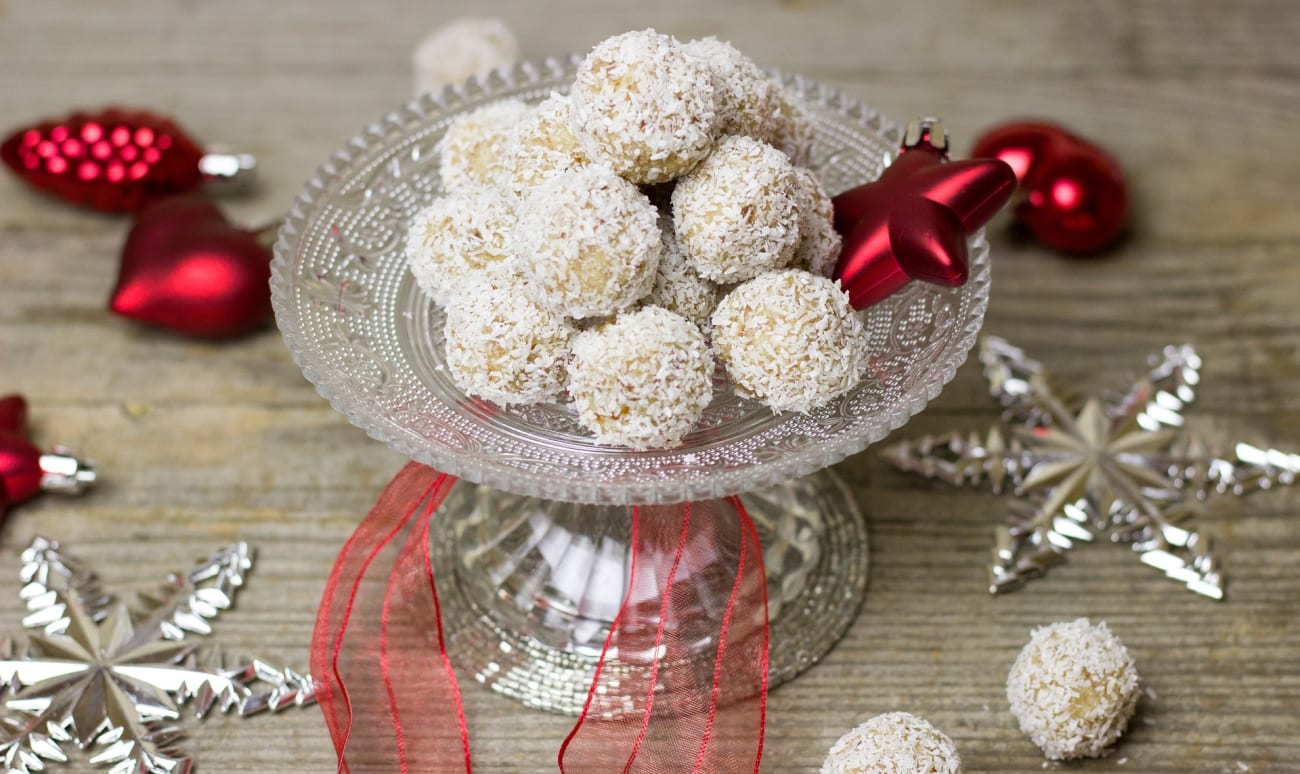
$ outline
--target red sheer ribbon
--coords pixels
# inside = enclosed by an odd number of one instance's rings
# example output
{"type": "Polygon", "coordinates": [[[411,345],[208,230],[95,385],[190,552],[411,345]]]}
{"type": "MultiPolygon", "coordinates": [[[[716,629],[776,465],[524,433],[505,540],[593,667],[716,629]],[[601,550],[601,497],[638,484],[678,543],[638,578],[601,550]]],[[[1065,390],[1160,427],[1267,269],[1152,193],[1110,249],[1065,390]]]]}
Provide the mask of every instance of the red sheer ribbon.
{"type": "MultiPolygon", "coordinates": [[[[608,637],[582,714],[560,750],[560,768],[564,774],[757,772],[762,751],[767,680],[768,641],[765,574],[756,529],[737,498],[700,503],[635,508],[628,593],[608,637]]],[[[429,549],[430,521],[456,479],[411,462],[394,478],[339,554],[322,598],[312,644],[312,670],[322,687],[318,697],[337,753],[340,773],[386,772],[472,772],[468,733],[456,680],[446,652],[429,549]]]]}

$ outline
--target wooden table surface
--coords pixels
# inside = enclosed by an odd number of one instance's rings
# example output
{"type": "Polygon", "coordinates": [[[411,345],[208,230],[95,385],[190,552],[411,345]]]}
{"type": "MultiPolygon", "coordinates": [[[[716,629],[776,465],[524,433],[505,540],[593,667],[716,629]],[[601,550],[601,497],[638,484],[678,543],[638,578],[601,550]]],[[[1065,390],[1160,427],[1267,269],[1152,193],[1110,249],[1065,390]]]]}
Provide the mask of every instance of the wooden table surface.
{"type": "MultiPolygon", "coordinates": [[[[603,2],[512,0],[497,2],[174,0],[0,0],[0,115],[6,128],[79,108],[121,103],[172,113],[201,138],[229,142],[258,154],[264,175],[258,195],[227,202],[234,219],[250,224],[276,218],[317,165],[358,129],[409,97],[409,51],[438,22],[490,8],[517,29],[529,56],[585,49],[609,34],[649,25],[682,37],[720,34],[761,62],[827,81],[895,116],[943,114],[960,153],[983,128],[1023,115],[1055,118],[1116,152],[1132,178],[1133,238],[1104,259],[1067,260],[993,230],[995,270],[986,332],[1010,338],[1058,370],[1120,380],[1165,343],[1191,342],[1204,356],[1203,382],[1190,425],[1216,444],[1241,440],[1300,451],[1300,303],[1300,9],[1290,0],[1121,0],[1062,3],[997,0],[962,3],[831,0],[603,2]]],[[[30,192],[6,173],[0,182],[0,389],[29,395],[38,440],[76,445],[100,463],[103,485],[83,499],[42,498],[10,512],[0,534],[0,617],[6,632],[18,628],[18,553],[36,533],[66,541],[100,569],[111,589],[141,590],[223,542],[253,542],[261,559],[236,609],[217,622],[225,646],[303,668],[319,592],[338,548],[402,460],[346,423],[307,385],[274,330],[226,344],[196,343],[128,324],[104,311],[127,221],[67,207],[30,192]]],[[[1060,768],[1154,772],[1300,771],[1300,488],[1216,501],[1200,522],[1215,534],[1231,583],[1227,602],[1209,602],[1160,577],[1119,546],[1089,545],[1026,590],[994,599],[984,592],[991,534],[1009,510],[1007,500],[905,477],[869,450],[838,465],[869,513],[873,562],[868,600],[847,637],[821,664],[771,696],[765,772],[814,771],[836,736],[874,714],[903,708],[925,716],[956,739],[968,771],[1039,771],[1043,758],[1017,729],[1004,698],[1004,673],[1033,626],[1081,616],[1107,620],[1131,648],[1149,688],[1134,725],[1111,757],[1060,768]]],[[[247,720],[224,718],[193,725],[190,744],[203,772],[327,772],[333,755],[315,709],[247,720]]],[[[524,710],[471,684],[465,691],[479,772],[547,772],[571,719],[524,710]]],[[[998,416],[975,364],[969,362],[939,399],[895,436],[984,428],[998,416]]]]}

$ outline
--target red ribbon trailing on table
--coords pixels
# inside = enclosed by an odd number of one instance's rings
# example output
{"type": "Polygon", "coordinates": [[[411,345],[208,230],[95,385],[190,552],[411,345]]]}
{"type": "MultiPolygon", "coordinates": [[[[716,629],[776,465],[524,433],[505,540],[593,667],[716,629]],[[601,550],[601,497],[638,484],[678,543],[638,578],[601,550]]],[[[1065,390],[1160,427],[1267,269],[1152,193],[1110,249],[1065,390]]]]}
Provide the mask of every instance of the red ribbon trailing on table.
{"type": "MultiPolygon", "coordinates": [[[[559,769],[565,774],[639,774],[757,772],[762,754],[767,692],[768,642],[766,582],[757,530],[737,497],[720,500],[633,508],[629,589],[605,643],[582,714],[559,750],[559,769]],[[712,659],[698,657],[702,636],[715,645],[712,659]],[[715,607],[724,610],[721,619],[700,614],[715,607]],[[729,591],[726,600],[708,598],[719,590],[729,591]]],[[[472,772],[468,725],[446,647],[429,547],[430,521],[457,479],[414,462],[400,470],[339,554],[320,603],[312,645],[312,672],[323,686],[318,697],[337,753],[340,773],[385,772],[417,773],[472,772]]]]}

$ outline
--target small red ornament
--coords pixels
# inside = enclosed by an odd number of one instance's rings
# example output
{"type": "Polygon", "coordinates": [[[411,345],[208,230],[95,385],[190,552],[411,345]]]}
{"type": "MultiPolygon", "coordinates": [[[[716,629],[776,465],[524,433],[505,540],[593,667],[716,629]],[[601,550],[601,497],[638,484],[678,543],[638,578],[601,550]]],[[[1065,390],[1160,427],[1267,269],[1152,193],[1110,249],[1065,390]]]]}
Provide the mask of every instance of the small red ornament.
{"type": "Polygon", "coordinates": [[[1062,252],[1079,254],[1095,252],[1113,244],[1122,232],[1127,217],[1128,197],[1124,174],[1117,161],[1106,151],[1056,125],[1030,122],[1007,124],[990,130],[977,141],[971,156],[979,158],[997,158],[1011,165],[1020,183],[1020,195],[1014,209],[1014,220],[1046,246],[1062,252]]]}
{"type": "Polygon", "coordinates": [[[244,180],[250,176],[255,162],[251,156],[218,152],[206,153],[174,122],[147,112],[111,108],[95,113],[77,112],[63,119],[49,120],[15,131],[0,144],[0,157],[17,175],[32,186],[77,204],[108,212],[129,212],[138,210],[151,200],[194,190],[207,181],[217,179],[244,180]]]}
{"type": "Polygon", "coordinates": [[[207,338],[235,337],[263,327],[271,315],[269,284],[271,254],[261,239],[274,230],[270,227],[257,231],[244,231],[231,226],[217,206],[200,197],[177,197],[156,202],[139,213],[123,247],[118,281],[110,300],[110,310],[121,316],[191,336],[207,338]]]}
{"type": "Polygon", "coordinates": [[[42,452],[25,438],[27,410],[26,401],[21,395],[14,394],[0,398],[0,516],[8,506],[15,505],[32,497],[42,491],[51,491],[77,495],[96,481],[96,475],[93,467],[71,455],[67,450],[57,447],[48,452],[42,452]]]}
{"type": "Polygon", "coordinates": [[[995,160],[947,161],[947,137],[937,119],[919,119],[908,125],[900,155],[875,181],[850,190],[834,198],[836,228],[844,237],[844,247],[833,275],[849,295],[851,304],[858,310],[882,300],[914,279],[946,286],[958,286],[966,282],[968,271],[967,239],[1006,203],[1015,189],[1015,176],[1008,164],[995,160]]]}

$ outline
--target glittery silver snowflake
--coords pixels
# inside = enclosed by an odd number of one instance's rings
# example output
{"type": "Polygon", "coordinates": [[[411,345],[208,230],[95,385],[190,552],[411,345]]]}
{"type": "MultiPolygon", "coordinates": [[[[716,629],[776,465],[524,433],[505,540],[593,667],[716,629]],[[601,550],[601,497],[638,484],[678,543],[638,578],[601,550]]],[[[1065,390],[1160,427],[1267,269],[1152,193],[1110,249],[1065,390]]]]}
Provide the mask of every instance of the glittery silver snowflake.
{"type": "Polygon", "coordinates": [[[1150,359],[1150,369],[1123,393],[1082,398],[1056,388],[1040,364],[1000,338],[986,338],[979,353],[992,395],[1004,405],[1008,429],[995,426],[983,435],[952,434],[901,442],[885,449],[882,457],[898,468],[955,484],[988,485],[998,494],[1009,487],[1022,498],[1014,503],[1012,523],[998,529],[990,572],[990,592],[1011,591],[1043,573],[1077,543],[1107,532],[1112,541],[1130,544],[1142,561],[1208,598],[1223,599],[1225,580],[1206,534],[1186,527],[1199,502],[1213,493],[1243,494],[1295,483],[1300,473],[1300,456],[1238,443],[1230,454],[1219,454],[1182,430],[1185,408],[1194,400],[1201,360],[1190,346],[1168,347],[1150,359]]]}
{"type": "Polygon", "coordinates": [[[211,621],[232,604],[252,565],[251,549],[244,542],[228,546],[181,575],[172,575],[134,610],[101,589],[95,573],[56,543],[37,537],[23,553],[21,596],[29,611],[22,624],[32,631],[25,646],[0,639],[0,760],[8,774],[40,772],[57,763],[70,763],[74,747],[87,765],[108,769],[111,774],[186,774],[194,763],[180,746],[184,732],[176,722],[187,704],[201,720],[214,708],[244,715],[312,703],[315,686],[309,676],[274,668],[256,660],[231,660],[214,648],[201,648],[192,636],[211,634],[211,621]]]}

